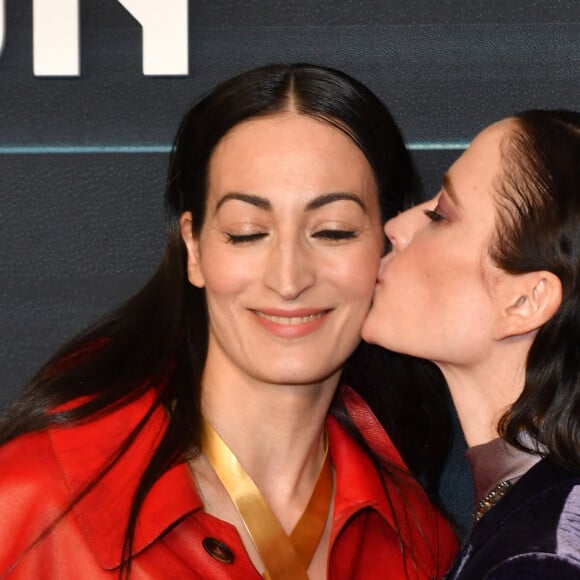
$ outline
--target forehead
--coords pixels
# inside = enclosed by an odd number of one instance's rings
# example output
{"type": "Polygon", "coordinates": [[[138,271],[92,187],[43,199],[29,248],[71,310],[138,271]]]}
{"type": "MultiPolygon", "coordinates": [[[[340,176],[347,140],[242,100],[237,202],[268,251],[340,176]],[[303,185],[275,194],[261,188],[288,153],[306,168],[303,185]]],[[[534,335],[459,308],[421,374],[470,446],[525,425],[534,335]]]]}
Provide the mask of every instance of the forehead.
{"type": "Polygon", "coordinates": [[[288,111],[251,118],[240,123],[231,128],[221,139],[214,150],[213,156],[219,155],[234,148],[238,145],[245,144],[252,142],[257,146],[262,142],[266,142],[269,146],[284,142],[292,143],[297,139],[304,146],[305,141],[300,141],[305,135],[311,135],[313,140],[322,144],[346,144],[356,147],[353,141],[341,130],[325,120],[314,118],[304,114],[288,111]]]}
{"type": "Polygon", "coordinates": [[[505,120],[494,124],[486,128],[477,135],[468,148],[455,165],[464,166],[468,165],[472,171],[476,171],[479,177],[487,176],[492,178],[498,175],[502,166],[502,151],[509,135],[513,129],[512,120],[505,120]]]}
{"type": "Polygon", "coordinates": [[[509,119],[491,125],[478,134],[467,149],[448,170],[447,176],[459,198],[459,203],[463,204],[464,201],[475,202],[477,198],[494,198],[497,190],[497,182],[502,179],[502,174],[505,165],[504,154],[509,138],[514,128],[514,122],[509,119]]]}
{"type": "Polygon", "coordinates": [[[285,178],[292,182],[302,181],[305,188],[310,181],[314,187],[317,182],[326,181],[329,187],[334,181],[337,186],[360,187],[361,180],[371,180],[374,184],[374,175],[366,157],[352,139],[342,131],[326,122],[292,112],[261,117],[242,122],[230,130],[217,145],[210,160],[209,171],[210,186],[229,186],[229,181],[247,181],[249,186],[260,187],[285,178]]]}

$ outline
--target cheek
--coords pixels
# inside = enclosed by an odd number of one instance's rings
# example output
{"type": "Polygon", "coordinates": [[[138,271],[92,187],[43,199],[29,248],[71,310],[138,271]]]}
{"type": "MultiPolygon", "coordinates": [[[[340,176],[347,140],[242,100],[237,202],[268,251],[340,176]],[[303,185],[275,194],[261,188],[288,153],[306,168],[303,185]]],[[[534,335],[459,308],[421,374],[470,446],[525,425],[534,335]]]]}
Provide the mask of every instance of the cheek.
{"type": "Polygon", "coordinates": [[[381,255],[378,248],[374,248],[370,251],[362,252],[357,252],[343,259],[336,265],[335,276],[339,284],[344,288],[346,293],[355,298],[370,302],[374,292],[381,255]]]}
{"type": "Polygon", "coordinates": [[[382,284],[377,293],[374,300],[374,309],[388,314],[389,319],[398,324],[402,322],[412,324],[411,320],[421,320],[432,313],[440,310],[441,300],[447,296],[446,288],[449,281],[449,275],[436,263],[431,264],[426,255],[409,250],[387,263],[381,276],[382,284]]]}
{"type": "Polygon", "coordinates": [[[221,251],[216,252],[209,248],[203,253],[201,266],[205,281],[205,288],[209,298],[210,294],[222,295],[234,294],[242,289],[250,282],[254,268],[248,265],[247,260],[242,260],[237,256],[235,252],[230,253],[221,251]]]}
{"type": "Polygon", "coordinates": [[[391,290],[388,296],[392,304],[406,317],[421,321],[429,321],[441,332],[447,332],[450,326],[456,328],[467,326],[468,322],[480,317],[488,299],[480,274],[478,264],[471,261],[467,261],[447,250],[447,259],[438,259],[438,254],[431,255],[427,252],[410,252],[401,256],[402,260],[394,260],[386,276],[386,286],[391,290]]]}
{"type": "Polygon", "coordinates": [[[386,283],[390,286],[399,290],[403,296],[415,291],[429,286],[431,280],[436,280],[439,276],[436,268],[431,267],[428,260],[424,255],[422,259],[419,251],[415,252],[410,249],[405,252],[396,256],[392,261],[388,263],[382,275],[386,283]]]}

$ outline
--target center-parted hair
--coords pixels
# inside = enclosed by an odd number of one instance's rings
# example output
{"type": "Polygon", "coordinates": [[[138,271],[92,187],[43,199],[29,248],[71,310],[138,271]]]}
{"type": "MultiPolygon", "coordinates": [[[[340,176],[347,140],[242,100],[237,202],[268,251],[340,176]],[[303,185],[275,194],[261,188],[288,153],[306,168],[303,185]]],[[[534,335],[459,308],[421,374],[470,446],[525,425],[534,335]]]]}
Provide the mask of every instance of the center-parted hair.
{"type": "MultiPolygon", "coordinates": [[[[246,72],[220,85],[196,102],[181,122],[172,152],[165,196],[167,216],[167,245],[160,266],[143,289],[117,310],[79,335],[49,360],[0,420],[0,445],[24,433],[86,421],[120,408],[154,388],[158,396],[154,405],[89,485],[75,498],[62,517],[99,482],[117,460],[127,452],[155,409],[162,405],[169,410],[167,429],[142,475],[126,526],[125,543],[118,547],[124,559],[121,575],[130,574],[133,538],[139,511],[151,487],[169,468],[199,450],[201,419],[201,380],[207,352],[208,324],[204,291],[191,285],[187,278],[186,253],[179,229],[179,217],[186,211],[192,211],[194,235],[201,231],[205,214],[209,160],[217,144],[234,126],[251,119],[293,110],[343,130],[365,154],[375,176],[383,220],[393,216],[415,195],[416,181],[413,165],[398,129],[386,107],[368,88],[344,73],[317,65],[272,65],[246,72]]],[[[435,424],[436,408],[446,405],[439,393],[431,405],[429,395],[413,398],[420,388],[405,358],[394,355],[392,367],[380,369],[390,377],[391,390],[379,382],[368,383],[371,356],[368,345],[362,344],[346,363],[345,376],[380,408],[384,424],[391,425],[407,461],[413,465],[426,465],[436,457],[443,458],[447,440],[446,425],[429,431],[435,424]],[[416,424],[429,423],[422,436],[407,438],[404,409],[410,410],[416,424]]],[[[339,402],[334,401],[332,411],[363,447],[365,445],[339,402]]]]}

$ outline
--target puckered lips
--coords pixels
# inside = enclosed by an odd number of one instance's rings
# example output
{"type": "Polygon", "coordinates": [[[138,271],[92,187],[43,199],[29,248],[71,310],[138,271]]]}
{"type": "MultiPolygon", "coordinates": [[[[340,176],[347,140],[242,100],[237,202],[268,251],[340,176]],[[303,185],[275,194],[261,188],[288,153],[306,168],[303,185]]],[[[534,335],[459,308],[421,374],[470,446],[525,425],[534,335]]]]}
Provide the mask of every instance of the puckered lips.
{"type": "Polygon", "coordinates": [[[259,324],[273,334],[277,336],[288,338],[295,338],[305,336],[317,330],[322,324],[332,309],[323,309],[304,308],[300,309],[288,310],[279,309],[251,310],[259,324]]]}

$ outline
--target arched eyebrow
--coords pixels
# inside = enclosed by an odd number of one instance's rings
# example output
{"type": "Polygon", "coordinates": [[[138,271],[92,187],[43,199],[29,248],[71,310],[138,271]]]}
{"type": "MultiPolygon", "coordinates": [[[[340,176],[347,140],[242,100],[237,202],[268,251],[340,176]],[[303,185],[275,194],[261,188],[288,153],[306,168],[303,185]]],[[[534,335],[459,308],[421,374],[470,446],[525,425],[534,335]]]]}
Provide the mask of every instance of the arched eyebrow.
{"type": "MultiPolygon", "coordinates": [[[[306,209],[308,211],[314,210],[331,203],[345,200],[354,202],[362,208],[366,213],[367,209],[361,198],[354,194],[343,192],[336,192],[322,195],[315,198],[307,204],[306,209]]],[[[216,206],[216,211],[226,202],[232,200],[236,200],[244,202],[267,211],[272,211],[272,205],[268,199],[257,195],[235,192],[231,192],[224,195],[218,202],[216,206]]]]}
{"type": "Polygon", "coordinates": [[[260,196],[255,195],[235,192],[231,192],[224,195],[218,202],[216,206],[216,211],[226,202],[230,200],[238,200],[255,206],[261,209],[268,211],[272,211],[272,206],[269,200],[260,196]]]}
{"type": "Polygon", "coordinates": [[[334,193],[330,193],[319,196],[309,202],[306,207],[306,210],[312,210],[317,209],[325,205],[338,201],[346,200],[355,202],[357,204],[366,212],[367,208],[361,198],[354,194],[343,192],[338,192],[334,193]]]}
{"type": "Polygon", "coordinates": [[[453,184],[448,174],[446,172],[442,178],[442,186],[445,191],[449,197],[457,208],[463,207],[457,194],[453,184]]]}

